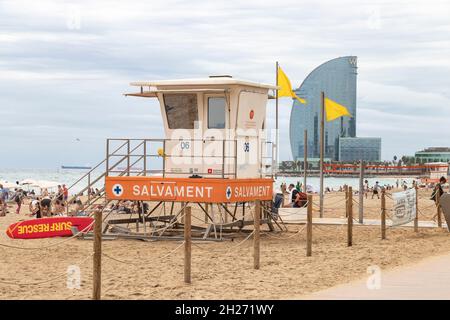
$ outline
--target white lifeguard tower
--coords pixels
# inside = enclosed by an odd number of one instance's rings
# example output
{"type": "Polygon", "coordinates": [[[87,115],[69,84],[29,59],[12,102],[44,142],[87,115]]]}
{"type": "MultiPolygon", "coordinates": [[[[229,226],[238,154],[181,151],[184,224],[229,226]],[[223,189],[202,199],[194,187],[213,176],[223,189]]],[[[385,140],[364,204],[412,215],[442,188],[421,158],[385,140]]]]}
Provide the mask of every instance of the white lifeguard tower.
{"type": "Polygon", "coordinates": [[[165,134],[164,149],[165,156],[163,173],[165,177],[186,177],[190,175],[212,178],[261,178],[272,174],[272,163],[267,163],[267,150],[270,154],[274,152],[272,144],[266,141],[262,131],[265,129],[266,109],[269,89],[276,89],[276,86],[235,79],[230,76],[215,76],[204,79],[153,81],[135,82],[130,85],[140,87],[140,92],[126,95],[151,98],[157,98],[159,102],[163,121],[165,134]]]}
{"type": "Polygon", "coordinates": [[[165,135],[162,139],[149,138],[141,139],[116,138],[107,140],[106,159],[87,174],[88,186],[81,191],[89,190],[91,185],[104,179],[104,187],[101,191],[108,203],[128,200],[155,205],[146,213],[136,218],[108,220],[104,230],[119,224],[142,223],[145,229],[148,222],[155,228],[155,223],[162,223],[176,233],[180,214],[187,205],[198,205],[205,214],[205,226],[197,226],[196,231],[204,230],[203,238],[208,237],[212,229],[220,225],[220,230],[239,230],[254,223],[249,208],[256,200],[260,200],[262,208],[261,223],[267,223],[272,231],[272,222],[279,224],[269,215],[273,193],[273,171],[276,146],[265,138],[266,106],[269,96],[269,90],[276,90],[277,86],[235,79],[230,76],[212,76],[204,79],[172,80],[132,82],[131,86],[140,88],[137,92],[125,94],[132,97],[154,98],[159,101],[165,135]],[[89,175],[103,165],[107,168],[99,178],[94,179],[89,175]],[[164,208],[164,214],[155,215],[158,208],[164,208]],[[166,206],[170,211],[166,214],[166,206]],[[219,210],[220,218],[216,218],[219,210]]]}

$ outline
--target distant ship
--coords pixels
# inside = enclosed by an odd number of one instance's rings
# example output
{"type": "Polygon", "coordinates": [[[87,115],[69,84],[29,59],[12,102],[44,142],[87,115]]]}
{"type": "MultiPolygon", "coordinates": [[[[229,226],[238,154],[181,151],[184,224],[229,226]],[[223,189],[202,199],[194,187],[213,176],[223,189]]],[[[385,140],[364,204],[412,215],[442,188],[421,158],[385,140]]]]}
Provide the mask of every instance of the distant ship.
{"type": "Polygon", "coordinates": [[[61,168],[62,169],[79,169],[77,170],[82,169],[80,170],[92,169],[92,167],[90,166],[66,166],[62,165],[61,168]]]}

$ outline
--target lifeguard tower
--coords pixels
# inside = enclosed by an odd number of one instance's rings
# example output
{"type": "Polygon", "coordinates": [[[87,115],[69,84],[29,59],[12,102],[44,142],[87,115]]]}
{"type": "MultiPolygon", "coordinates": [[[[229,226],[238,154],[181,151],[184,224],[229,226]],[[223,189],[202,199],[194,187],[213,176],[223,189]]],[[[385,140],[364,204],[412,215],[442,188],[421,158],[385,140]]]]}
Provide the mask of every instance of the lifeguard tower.
{"type": "MultiPolygon", "coordinates": [[[[126,94],[126,96],[158,99],[159,103],[165,135],[163,139],[107,139],[105,166],[105,182],[103,191],[108,202],[127,200],[138,201],[157,204],[148,213],[137,218],[108,220],[105,232],[113,225],[133,222],[146,224],[158,222],[177,228],[180,213],[187,204],[198,205],[205,214],[205,224],[216,227],[220,225],[221,230],[232,229],[241,229],[253,223],[252,219],[246,218],[245,209],[256,200],[261,200],[266,209],[260,222],[266,223],[273,229],[271,217],[268,213],[272,198],[274,158],[276,146],[266,138],[264,129],[266,125],[266,106],[270,90],[275,90],[276,86],[236,79],[229,76],[213,76],[203,79],[171,80],[134,82],[130,85],[137,88],[136,92],[126,94]],[[227,217],[215,218],[213,212],[215,206],[227,217]],[[164,209],[164,215],[155,215],[156,209],[162,205],[164,209]],[[166,213],[166,204],[169,204],[170,212],[166,213]],[[179,204],[179,209],[176,213],[174,207],[179,204]]],[[[211,228],[204,227],[204,237],[208,236],[211,228]]],[[[202,231],[201,226],[196,229],[202,231]]]]}

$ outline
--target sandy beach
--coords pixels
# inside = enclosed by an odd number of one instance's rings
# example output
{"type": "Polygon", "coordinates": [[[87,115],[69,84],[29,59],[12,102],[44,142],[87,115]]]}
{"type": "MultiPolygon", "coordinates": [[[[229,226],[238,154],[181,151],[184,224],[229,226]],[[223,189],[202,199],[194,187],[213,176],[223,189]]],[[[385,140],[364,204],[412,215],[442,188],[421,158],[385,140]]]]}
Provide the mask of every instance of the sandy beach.
{"type": "MultiPolygon", "coordinates": [[[[192,284],[188,285],[183,283],[183,255],[181,241],[164,241],[112,240],[103,242],[102,283],[102,298],[107,299],[290,299],[367,276],[367,266],[378,265],[383,270],[417,262],[427,257],[450,252],[450,238],[446,229],[426,228],[415,234],[412,228],[400,227],[387,229],[387,240],[381,240],[379,227],[360,226],[354,228],[354,245],[349,248],[346,244],[346,226],[330,226],[318,225],[313,227],[313,257],[305,257],[305,231],[303,225],[289,225],[289,232],[267,232],[267,226],[262,226],[261,245],[261,270],[253,270],[252,239],[243,233],[231,241],[215,242],[195,242],[192,249],[192,284]]],[[[92,291],[92,260],[93,242],[88,240],[61,238],[33,240],[13,240],[8,238],[5,231],[9,225],[17,221],[26,219],[27,205],[24,205],[20,215],[15,214],[12,205],[6,217],[0,217],[0,254],[2,258],[0,265],[0,299],[90,299],[92,291]],[[81,284],[80,289],[69,289],[67,285],[67,268],[74,265],[80,266],[81,284]]],[[[325,206],[325,217],[341,217],[345,216],[343,192],[326,195],[325,206]]],[[[429,198],[430,191],[422,190],[419,199],[420,220],[430,220],[436,210],[429,198]]],[[[379,218],[380,200],[365,200],[365,218],[379,218]]],[[[193,206],[194,222],[203,217],[199,209],[193,206]]],[[[313,216],[319,217],[316,209],[313,216]]],[[[353,211],[357,215],[357,205],[353,211]]],[[[319,203],[316,195],[314,202],[319,203]]]]}

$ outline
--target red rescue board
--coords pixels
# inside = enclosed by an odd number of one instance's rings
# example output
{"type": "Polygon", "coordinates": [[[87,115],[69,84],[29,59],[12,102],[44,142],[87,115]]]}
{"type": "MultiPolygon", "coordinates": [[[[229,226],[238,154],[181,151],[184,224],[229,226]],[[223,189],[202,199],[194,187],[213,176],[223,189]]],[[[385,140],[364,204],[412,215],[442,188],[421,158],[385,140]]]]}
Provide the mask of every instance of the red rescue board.
{"type": "Polygon", "coordinates": [[[13,224],[8,227],[6,234],[13,239],[32,239],[56,237],[66,237],[72,235],[72,227],[76,227],[80,231],[86,232],[92,230],[94,219],[89,217],[53,217],[51,218],[44,218],[22,221],[13,224]]]}

